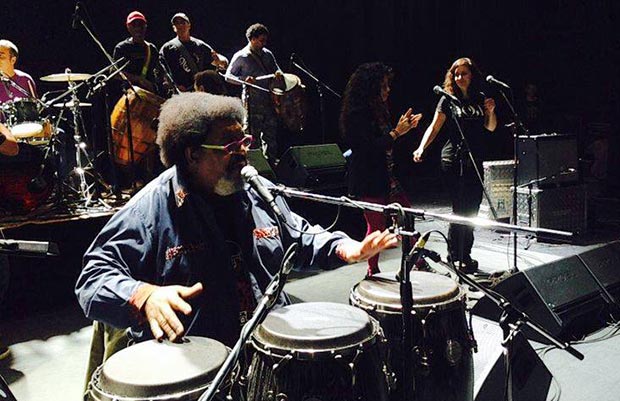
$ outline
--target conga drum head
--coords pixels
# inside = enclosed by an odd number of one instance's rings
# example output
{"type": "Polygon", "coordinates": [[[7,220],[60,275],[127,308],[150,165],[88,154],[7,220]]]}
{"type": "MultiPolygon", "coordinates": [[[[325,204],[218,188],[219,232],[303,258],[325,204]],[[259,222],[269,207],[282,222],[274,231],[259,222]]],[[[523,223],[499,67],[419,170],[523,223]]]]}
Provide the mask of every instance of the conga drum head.
{"type": "MultiPolygon", "coordinates": [[[[371,309],[386,312],[399,313],[402,309],[400,294],[400,284],[393,273],[379,273],[363,280],[354,287],[351,292],[351,303],[364,309],[371,309]]],[[[412,271],[410,277],[412,288],[414,308],[422,309],[426,306],[432,306],[437,309],[449,304],[461,296],[462,292],[456,281],[448,277],[433,273],[416,271],[412,271]]]]}
{"type": "Polygon", "coordinates": [[[346,349],[356,345],[365,343],[376,336],[377,328],[366,312],[348,305],[324,302],[312,302],[290,305],[270,312],[262,324],[258,327],[253,336],[253,342],[258,350],[286,354],[292,352],[299,355],[307,353],[310,357],[324,352],[329,352],[346,349]]]}
{"type": "Polygon", "coordinates": [[[213,339],[198,337],[186,337],[181,344],[167,341],[161,342],[154,340],[148,341],[131,346],[111,356],[99,370],[98,383],[94,384],[104,394],[110,395],[111,399],[142,399],[146,400],[159,399],[178,399],[183,394],[194,392],[202,392],[214,378],[228,355],[228,349],[221,343],[213,339]]]}

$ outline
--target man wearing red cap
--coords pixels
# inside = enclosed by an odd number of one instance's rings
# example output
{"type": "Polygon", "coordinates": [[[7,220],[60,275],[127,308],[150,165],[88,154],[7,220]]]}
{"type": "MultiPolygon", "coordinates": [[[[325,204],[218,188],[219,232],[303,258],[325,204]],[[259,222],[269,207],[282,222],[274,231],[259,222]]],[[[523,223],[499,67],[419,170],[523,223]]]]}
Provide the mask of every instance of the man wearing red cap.
{"type": "Polygon", "coordinates": [[[153,92],[157,92],[158,72],[158,54],[156,46],[145,40],[147,25],[146,17],[140,11],[133,11],[127,16],[126,25],[130,37],[117,44],[114,50],[113,56],[116,61],[122,57],[130,61],[129,65],[123,70],[132,84],[153,92]]]}
{"type": "Polygon", "coordinates": [[[160,50],[160,54],[163,56],[171,71],[172,79],[180,91],[191,91],[194,83],[194,76],[199,72],[210,69],[218,69],[225,70],[228,65],[228,59],[215,51],[210,45],[199,39],[192,37],[190,33],[191,25],[189,18],[185,13],[177,13],[172,17],[171,21],[173,29],[177,36],[173,39],[165,43],[160,50]]]}

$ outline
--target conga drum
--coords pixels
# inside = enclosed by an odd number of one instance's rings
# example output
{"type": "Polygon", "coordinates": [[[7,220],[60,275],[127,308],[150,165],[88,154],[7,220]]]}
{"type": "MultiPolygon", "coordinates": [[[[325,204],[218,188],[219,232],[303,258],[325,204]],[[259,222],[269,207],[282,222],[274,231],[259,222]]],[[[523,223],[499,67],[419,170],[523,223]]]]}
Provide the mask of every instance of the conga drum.
{"type": "MultiPolygon", "coordinates": [[[[113,355],[95,370],[89,384],[89,394],[92,399],[98,401],[196,401],[207,388],[230,353],[228,348],[216,340],[200,337],[185,337],[181,343],[151,340],[128,347],[113,355]]],[[[226,399],[222,394],[217,400],[226,399]]]]}
{"type": "Polygon", "coordinates": [[[284,126],[291,131],[295,132],[302,131],[305,125],[305,120],[307,108],[305,88],[298,76],[286,72],[281,80],[273,79],[270,89],[272,93],[272,99],[274,104],[275,110],[284,126]]]}
{"type": "MultiPolygon", "coordinates": [[[[155,142],[157,127],[157,120],[161,105],[165,100],[153,93],[138,87],[134,86],[133,90],[129,90],[127,96],[128,98],[134,158],[134,163],[139,163],[142,159],[156,151],[157,147],[155,142]]],[[[125,96],[122,96],[115,105],[111,117],[112,136],[114,148],[114,161],[121,166],[127,166],[131,164],[131,159],[127,126],[127,109],[125,96]]]]}
{"type": "Polygon", "coordinates": [[[415,382],[414,400],[468,401],[473,399],[473,357],[472,352],[474,341],[472,333],[468,325],[465,312],[465,292],[456,281],[442,275],[417,271],[411,271],[411,278],[413,297],[412,317],[413,323],[411,354],[407,355],[414,363],[414,377],[402,378],[402,359],[405,355],[401,346],[402,322],[402,307],[400,297],[400,283],[395,278],[393,273],[380,273],[365,279],[353,287],[350,294],[350,303],[364,310],[379,321],[387,339],[390,351],[390,361],[397,377],[397,385],[404,380],[415,382]]]}
{"type": "Polygon", "coordinates": [[[287,306],[271,311],[251,336],[251,344],[254,350],[246,377],[247,385],[247,401],[282,400],[363,401],[383,401],[388,399],[389,385],[392,378],[385,359],[383,336],[378,323],[365,312],[347,305],[323,302],[313,302],[287,306]]]}

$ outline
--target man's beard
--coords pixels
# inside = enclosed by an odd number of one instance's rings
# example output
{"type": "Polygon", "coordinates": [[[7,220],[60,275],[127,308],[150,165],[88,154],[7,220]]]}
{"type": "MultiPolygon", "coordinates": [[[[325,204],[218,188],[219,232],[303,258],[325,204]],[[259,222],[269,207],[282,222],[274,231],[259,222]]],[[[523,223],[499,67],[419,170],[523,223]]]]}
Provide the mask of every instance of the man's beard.
{"type": "Polygon", "coordinates": [[[240,172],[241,168],[247,164],[247,157],[238,154],[234,154],[229,161],[226,174],[217,181],[213,189],[214,193],[220,196],[226,196],[231,195],[242,190],[244,186],[244,183],[241,177],[240,172]]]}
{"type": "Polygon", "coordinates": [[[217,195],[222,196],[226,196],[231,195],[242,190],[243,188],[243,181],[240,179],[234,179],[223,177],[218,180],[213,189],[213,192],[217,195]]]}

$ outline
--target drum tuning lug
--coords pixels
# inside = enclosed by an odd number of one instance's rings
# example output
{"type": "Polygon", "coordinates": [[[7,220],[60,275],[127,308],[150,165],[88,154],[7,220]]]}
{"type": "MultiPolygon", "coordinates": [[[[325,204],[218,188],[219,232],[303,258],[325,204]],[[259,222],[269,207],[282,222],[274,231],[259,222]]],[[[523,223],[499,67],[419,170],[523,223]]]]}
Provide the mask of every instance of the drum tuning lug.
{"type": "Polygon", "coordinates": [[[288,397],[287,395],[283,393],[280,393],[276,395],[275,401],[288,401],[288,397]]]}

